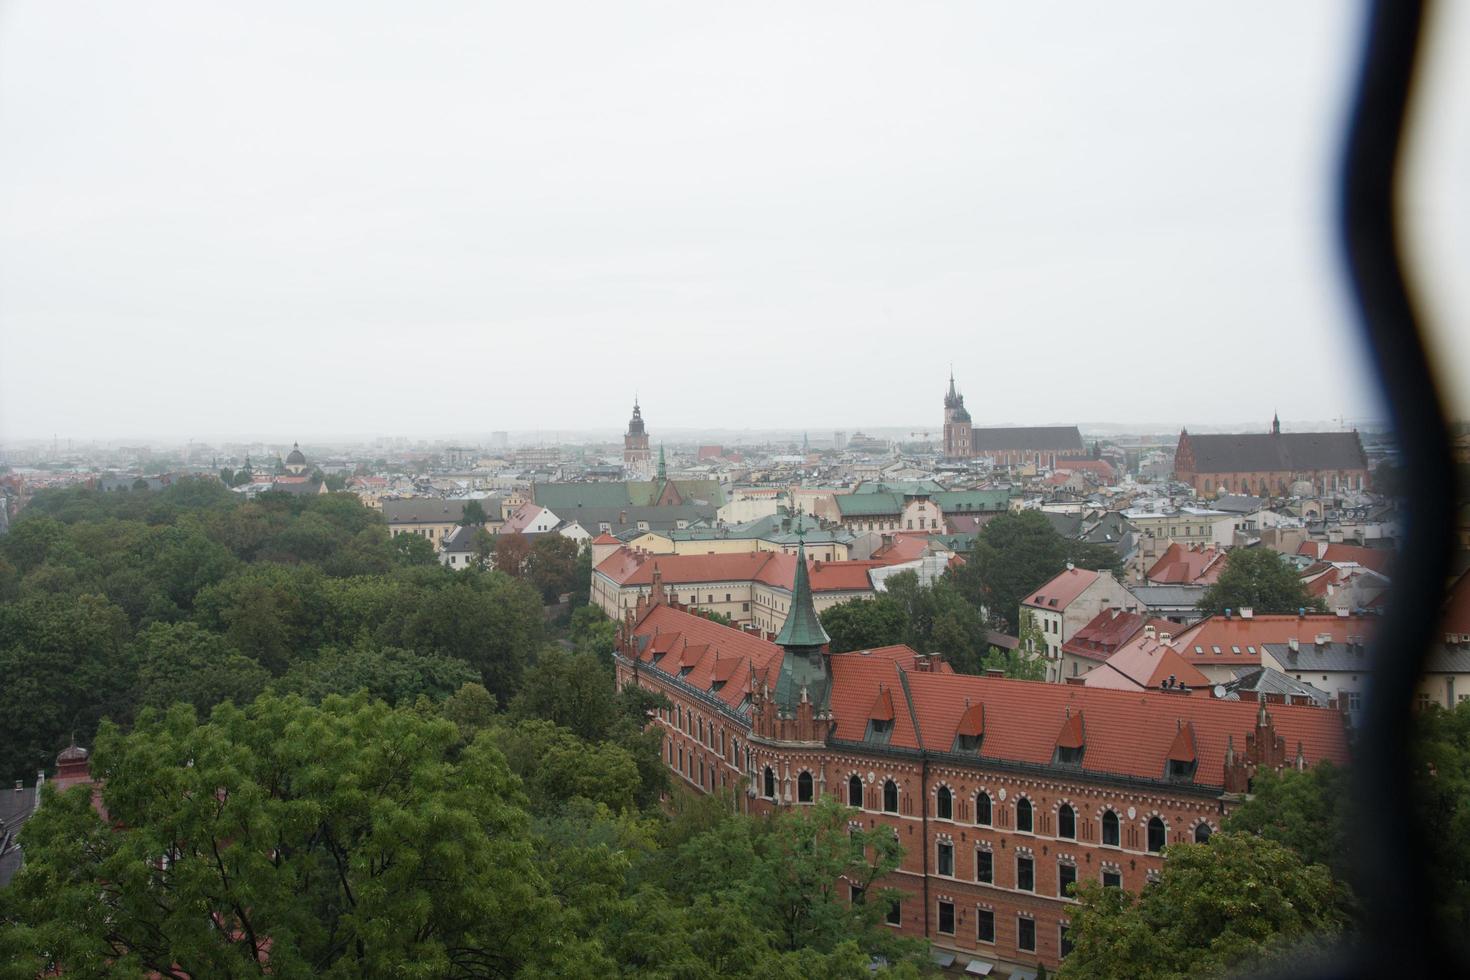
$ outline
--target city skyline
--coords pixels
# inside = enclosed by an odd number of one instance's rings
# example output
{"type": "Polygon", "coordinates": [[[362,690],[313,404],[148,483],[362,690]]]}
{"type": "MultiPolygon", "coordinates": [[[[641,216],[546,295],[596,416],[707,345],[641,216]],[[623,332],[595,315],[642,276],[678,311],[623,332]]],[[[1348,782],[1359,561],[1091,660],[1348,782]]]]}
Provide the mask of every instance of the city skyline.
{"type": "MultiPolygon", "coordinates": [[[[81,22],[44,3],[10,7],[0,39],[0,312],[0,439],[224,432],[558,430],[625,415],[632,387],[662,386],[659,416],[693,426],[849,428],[886,419],[930,419],[951,360],[977,421],[1125,419],[1144,423],[1381,415],[1355,334],[1331,225],[1338,131],[1359,24],[1348,7],[1324,3],[1184,12],[1077,11],[1061,21],[1031,11],[938,4],[846,18],[839,7],[664,11],[656,40],[622,15],[590,6],[574,19],[523,8],[378,9],[374,18],[284,7],[270,20],[189,5],[94,13],[81,22]]],[[[1455,214],[1460,145],[1418,153],[1411,212],[1455,214]]],[[[1434,274],[1456,253],[1431,249],[1424,262],[1434,274]]],[[[1445,11],[1445,29],[1463,35],[1464,17],[1445,11]]]]}

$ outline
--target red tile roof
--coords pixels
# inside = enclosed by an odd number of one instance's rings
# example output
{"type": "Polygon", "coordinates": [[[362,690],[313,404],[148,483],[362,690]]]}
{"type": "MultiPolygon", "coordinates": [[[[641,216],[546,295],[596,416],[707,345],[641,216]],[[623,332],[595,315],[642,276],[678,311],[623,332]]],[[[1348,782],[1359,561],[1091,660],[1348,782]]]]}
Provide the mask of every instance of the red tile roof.
{"type": "Polygon", "coordinates": [[[1125,690],[1161,689],[1165,680],[1173,676],[1175,683],[1197,690],[1209,687],[1210,680],[1183,656],[1170,646],[1158,642],[1155,637],[1140,635],[1124,645],[1104,663],[1084,676],[1084,686],[1125,690]]]}
{"type": "Polygon", "coordinates": [[[616,545],[620,544],[620,540],[604,531],[591,541],[591,544],[598,545],[616,545]]]}
{"type": "Polygon", "coordinates": [[[1161,585],[1167,584],[1209,585],[1217,581],[1225,563],[1225,553],[1223,549],[1186,547],[1176,542],[1171,544],[1164,553],[1146,573],[1146,580],[1151,584],[1161,585]]]}
{"type": "MultiPolygon", "coordinates": [[[[620,586],[651,585],[655,566],[666,585],[679,585],[691,583],[753,581],[790,590],[795,576],[796,556],[781,552],[754,552],[696,555],[648,555],[621,547],[597,566],[597,571],[607,576],[620,586]]],[[[873,591],[868,571],[885,563],[874,561],[849,561],[827,562],[808,560],[809,581],[814,592],[853,591],[873,591]]]]}
{"type": "Polygon", "coordinates": [[[887,564],[898,564],[916,560],[923,557],[928,551],[929,540],[928,534],[913,533],[901,533],[885,537],[884,544],[874,551],[871,557],[875,561],[887,564]]]}
{"type": "MultiPolygon", "coordinates": [[[[1104,610],[1072,635],[1063,646],[1063,652],[1101,662],[1141,631],[1149,621],[1147,615],[1112,608],[1104,610]]],[[[1176,628],[1164,622],[1163,628],[1167,631],[1176,628]]]]}
{"type": "Polygon", "coordinates": [[[1038,589],[1023,601],[1023,605],[1050,610],[1063,610],[1097,580],[1099,572],[1079,568],[1069,568],[1056,576],[1038,589]]]}
{"type": "MultiPolygon", "coordinates": [[[[1258,704],[1218,700],[1201,693],[1130,692],[965,675],[943,675],[912,671],[906,675],[918,728],[909,712],[898,705],[890,745],[918,749],[921,729],[924,749],[950,752],[962,719],[977,705],[984,705],[984,735],[980,756],[1043,766],[1053,761],[1057,734],[1071,715],[1084,715],[1085,751],[1081,768],[1085,771],[1153,779],[1162,778],[1182,724],[1192,726],[1198,762],[1194,784],[1213,787],[1223,785],[1223,763],[1227,736],[1233,736],[1237,752],[1244,751],[1246,733],[1254,731],[1258,704]]],[[[832,696],[838,739],[861,742],[865,734],[866,716],[879,684],[898,685],[898,667],[846,653],[832,658],[834,681],[832,696]]],[[[1341,714],[1333,710],[1304,706],[1272,705],[1268,711],[1290,750],[1300,741],[1308,765],[1327,759],[1342,764],[1349,759],[1341,714]]]]}
{"type": "Polygon", "coordinates": [[[1299,547],[1298,554],[1310,557],[1322,561],[1341,563],[1357,563],[1382,574],[1388,574],[1395,553],[1388,549],[1371,548],[1346,544],[1309,541],[1299,547]]]}
{"type": "Polygon", "coordinates": [[[1259,666],[1262,645],[1285,643],[1293,637],[1308,643],[1319,633],[1331,634],[1334,642],[1346,642],[1349,636],[1371,637],[1378,623],[1377,617],[1349,616],[1310,613],[1303,616],[1289,615],[1256,615],[1246,619],[1235,613],[1229,620],[1222,616],[1213,616],[1185,629],[1174,637],[1173,647],[1194,665],[1259,666]]]}
{"type": "Polygon", "coordinates": [[[648,639],[637,660],[646,669],[652,669],[677,678],[685,667],[690,668],[683,676],[683,682],[719,699],[732,709],[738,709],[747,694],[751,693],[750,679],[752,672],[774,683],[774,672],[779,670],[782,651],[774,644],[746,632],[667,605],[654,605],[634,627],[633,636],[648,639]]]}

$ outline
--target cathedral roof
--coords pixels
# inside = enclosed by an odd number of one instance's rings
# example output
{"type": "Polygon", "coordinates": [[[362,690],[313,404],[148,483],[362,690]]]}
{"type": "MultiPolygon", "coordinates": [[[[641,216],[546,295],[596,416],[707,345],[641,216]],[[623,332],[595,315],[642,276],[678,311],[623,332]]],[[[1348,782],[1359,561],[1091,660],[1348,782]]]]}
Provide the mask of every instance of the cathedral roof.
{"type": "Polygon", "coordinates": [[[792,592],[791,606],[782,629],[775,640],[781,647],[822,647],[831,641],[821,624],[814,607],[804,547],[804,543],[799,543],[792,592]]]}
{"type": "Polygon", "coordinates": [[[299,444],[293,442],[293,449],[286,458],[286,465],[306,465],[306,458],[299,448],[299,444]]]}

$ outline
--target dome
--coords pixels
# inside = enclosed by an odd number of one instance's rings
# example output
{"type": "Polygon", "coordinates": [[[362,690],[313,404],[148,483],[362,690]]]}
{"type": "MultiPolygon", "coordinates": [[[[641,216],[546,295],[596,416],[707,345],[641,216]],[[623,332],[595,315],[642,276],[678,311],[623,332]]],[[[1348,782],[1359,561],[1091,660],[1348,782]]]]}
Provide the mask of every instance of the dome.
{"type": "Polygon", "coordinates": [[[87,750],[73,743],[65,749],[55,758],[58,765],[66,763],[86,761],[90,756],[87,750]]]}
{"type": "Polygon", "coordinates": [[[299,443],[293,443],[293,449],[286,459],[286,465],[295,465],[306,466],[306,459],[303,453],[299,449],[299,443]]]}

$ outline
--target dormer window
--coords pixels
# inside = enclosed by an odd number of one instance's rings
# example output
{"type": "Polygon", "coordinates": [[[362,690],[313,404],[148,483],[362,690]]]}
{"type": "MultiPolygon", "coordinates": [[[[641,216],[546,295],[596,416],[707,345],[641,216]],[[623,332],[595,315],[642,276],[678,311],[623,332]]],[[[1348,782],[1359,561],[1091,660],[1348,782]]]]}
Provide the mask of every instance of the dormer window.
{"type": "Polygon", "coordinates": [[[865,736],[866,741],[882,744],[887,744],[891,735],[893,724],[892,719],[870,719],[865,736]]]}
{"type": "Polygon", "coordinates": [[[1168,763],[1167,777],[1170,781],[1189,782],[1193,780],[1197,764],[1194,760],[1186,761],[1174,760],[1170,759],[1168,763]]]}
{"type": "Polygon", "coordinates": [[[1086,747],[1063,747],[1059,746],[1056,750],[1054,762],[1059,765],[1081,766],[1086,747]]]}
{"type": "Polygon", "coordinates": [[[958,752],[978,752],[982,741],[982,736],[978,735],[971,735],[957,734],[953,746],[953,751],[958,752]]]}

